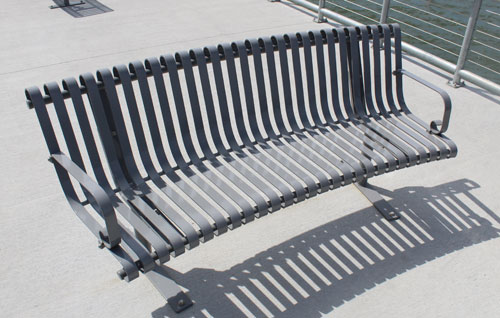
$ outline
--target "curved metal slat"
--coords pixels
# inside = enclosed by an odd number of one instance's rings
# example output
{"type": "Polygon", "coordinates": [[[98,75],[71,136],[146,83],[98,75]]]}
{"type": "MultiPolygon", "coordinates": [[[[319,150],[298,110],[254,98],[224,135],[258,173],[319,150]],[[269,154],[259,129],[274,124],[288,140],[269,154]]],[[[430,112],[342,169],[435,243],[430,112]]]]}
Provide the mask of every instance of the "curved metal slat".
{"type": "Polygon", "coordinates": [[[404,166],[407,162],[406,156],[398,149],[383,138],[368,128],[359,120],[357,118],[354,107],[356,107],[358,112],[362,113],[363,111],[358,103],[353,103],[351,102],[353,88],[351,89],[352,82],[350,77],[351,75],[348,68],[350,63],[348,60],[348,45],[346,37],[346,29],[342,28],[338,28],[336,31],[339,38],[340,69],[342,84],[343,108],[346,113],[351,124],[344,126],[351,133],[362,140],[368,146],[375,150],[382,155],[387,162],[388,168],[387,166],[388,171],[394,170],[400,165],[404,166]]]}
{"type": "MultiPolygon", "coordinates": [[[[124,93],[128,109],[134,132],[136,142],[141,160],[148,175],[156,186],[178,206],[182,208],[196,223],[200,228],[203,240],[210,240],[213,236],[213,231],[212,226],[205,217],[196,211],[194,209],[190,202],[183,198],[164,182],[161,178],[153,164],[146,141],[144,133],[144,127],[142,126],[134,92],[130,78],[130,74],[125,66],[121,65],[114,68],[115,73],[121,80],[124,93]]],[[[214,208],[207,202],[203,200],[204,207],[208,214],[217,213],[214,208]]],[[[219,226],[225,226],[225,222],[219,226]]],[[[111,111],[120,111],[117,109],[111,111]]]]}
{"type": "Polygon", "coordinates": [[[135,193],[133,189],[129,187],[129,182],[124,175],[116,153],[114,142],[111,133],[112,131],[107,122],[101,95],[96,82],[92,75],[87,73],[81,76],[81,82],[87,89],[87,93],[99,133],[99,136],[106,154],[106,157],[116,183],[120,187],[120,192],[133,208],[140,212],[146,219],[150,225],[155,228],[169,241],[173,248],[175,255],[183,254],[185,247],[185,243],[186,239],[150,206],[135,193]]]}
{"type": "MultiPolygon", "coordinates": [[[[244,143],[244,147],[240,146],[237,141],[231,128],[228,105],[224,85],[223,75],[219,55],[219,50],[215,47],[209,47],[208,52],[211,57],[214,75],[222,121],[226,123],[223,127],[225,136],[229,144],[232,153],[233,153],[253,170],[251,173],[247,168],[244,174],[256,187],[258,183],[265,185],[263,189],[268,197],[273,195],[274,191],[269,188],[263,181],[264,179],[280,192],[279,196],[280,204],[277,206],[273,204],[273,210],[281,207],[281,197],[285,205],[293,203],[294,195],[291,189],[281,180],[268,171],[268,169],[274,170],[281,177],[288,172],[277,166],[267,158],[253,145],[240,129],[240,135],[244,143]],[[252,155],[250,156],[244,152],[243,147],[252,155]]],[[[212,118],[212,123],[215,123],[215,112],[213,100],[210,100],[207,109],[208,116],[212,118]]],[[[291,181],[300,185],[292,188],[298,193],[302,186],[296,181],[291,181]]],[[[231,162],[236,164],[236,161],[231,162]]]]}
{"type": "MultiPolygon", "coordinates": [[[[207,207],[206,211],[215,222],[216,226],[216,234],[220,234],[225,232],[227,227],[227,222],[224,216],[211,206],[204,197],[182,179],[172,167],[168,161],[164,150],[164,146],[162,142],[150,92],[150,88],[147,79],[145,70],[141,62],[133,62],[130,66],[132,72],[137,76],[139,84],[144,107],[144,112],[146,113],[149,129],[152,139],[154,149],[159,163],[167,177],[173,182],[185,193],[202,208],[207,207]]],[[[190,168],[186,166],[184,173],[198,186],[218,203],[229,215],[238,213],[232,205],[206,182],[202,179],[190,168]]]]}
{"type": "Polygon", "coordinates": [[[160,262],[168,261],[170,252],[172,248],[169,244],[165,244],[165,241],[133,211],[120,200],[117,197],[110,185],[104,172],[100,156],[99,156],[96,144],[85,108],[81,93],[77,81],[73,78],[68,78],[63,81],[63,86],[69,93],[72,100],[73,104],[85,145],[86,151],[89,157],[93,172],[96,177],[98,183],[106,192],[110,198],[114,207],[134,228],[138,232],[145,238],[154,249],[160,262]]]}
{"type": "MultiPolygon", "coordinates": [[[[109,106],[109,115],[113,119],[114,129],[119,147],[124,170],[127,176],[134,185],[133,189],[136,190],[141,197],[145,198],[147,203],[151,204],[181,230],[186,236],[190,248],[199,244],[199,235],[197,230],[180,214],[168,203],[161,198],[158,194],[145,183],[139,171],[131,148],[130,139],[128,135],[113,79],[111,72],[107,68],[97,72],[98,78],[104,83],[105,97],[109,106]]],[[[206,233],[212,230],[207,221],[190,204],[180,197],[169,187],[168,196],[171,198],[175,197],[179,208],[189,215],[197,224],[200,228],[202,234],[206,233]]],[[[125,95],[132,94],[131,88],[122,84],[125,95]]],[[[146,148],[142,148],[140,154],[142,159],[146,158],[146,148]]],[[[145,164],[145,168],[151,174],[154,168],[145,164]]],[[[139,129],[135,129],[135,133],[144,134],[139,129]]],[[[131,122],[139,120],[135,115],[131,122]]],[[[126,102],[131,102],[132,98],[130,95],[126,102]]],[[[122,70],[127,71],[124,65],[122,70]]],[[[115,67],[115,71],[119,70],[115,67]]]]}
{"type": "Polygon", "coordinates": [[[406,143],[400,140],[399,137],[392,134],[388,131],[383,129],[374,122],[371,118],[367,116],[366,107],[367,105],[363,88],[363,79],[361,65],[361,59],[358,40],[354,41],[352,39],[357,38],[357,30],[353,27],[348,27],[346,31],[350,33],[349,50],[349,65],[351,69],[351,83],[352,87],[353,101],[356,110],[355,115],[361,122],[384,140],[387,140],[394,148],[389,148],[397,157],[400,167],[406,165],[411,166],[416,164],[418,160],[416,152],[406,143]],[[400,151],[397,152],[393,151],[396,149],[400,151]]]}
{"type": "MultiPolygon", "coordinates": [[[[173,123],[165,90],[165,83],[163,79],[162,70],[158,60],[154,59],[148,59],[145,64],[153,73],[154,78],[164,123],[166,129],[169,142],[169,147],[180,169],[190,177],[196,176],[196,172],[191,169],[181,156],[175,135],[175,130],[173,130],[173,123]]],[[[234,198],[238,199],[240,195],[228,186],[216,175],[209,169],[205,165],[208,161],[213,168],[219,171],[234,184],[250,196],[257,206],[259,211],[263,211],[267,210],[266,200],[234,174],[226,167],[220,163],[209,150],[205,154],[208,160],[203,163],[199,162],[193,156],[195,166],[201,171],[204,176],[223,189],[234,198]]],[[[216,127],[210,126],[212,130],[212,137],[216,146],[220,152],[225,151],[217,131],[216,127]]],[[[199,69],[201,73],[206,67],[204,54],[201,55],[199,69]]],[[[205,84],[204,85],[204,94],[206,93],[205,84]]],[[[206,78],[208,81],[208,73],[206,73],[206,78]]],[[[229,161],[235,161],[231,157],[229,161]]],[[[202,84],[204,82],[202,73],[202,84]]],[[[207,108],[210,106],[207,103],[207,108]]]]}
{"type": "MultiPolygon", "coordinates": [[[[268,73],[270,84],[270,91],[272,99],[273,116],[280,134],[279,139],[285,140],[291,148],[298,152],[304,157],[323,169],[328,175],[329,181],[327,182],[334,184],[340,184],[340,181],[347,179],[343,176],[341,177],[331,162],[335,162],[341,171],[343,170],[343,174],[352,175],[352,172],[348,169],[338,160],[320,147],[316,147],[316,151],[311,151],[311,147],[315,147],[313,143],[307,143],[308,147],[302,144],[293,139],[287,130],[284,123],[285,120],[282,116],[279,93],[275,59],[273,45],[271,38],[266,38],[264,41],[268,73]]],[[[288,107],[292,107],[291,103],[288,107]]],[[[285,109],[288,105],[284,105],[285,109]]],[[[311,172],[314,171],[307,169],[311,172]]]]}
{"type": "MultiPolygon", "coordinates": [[[[324,95],[320,97],[322,101],[321,105],[326,122],[326,126],[316,113],[313,115],[314,127],[310,124],[304,106],[304,99],[302,77],[302,71],[300,59],[298,37],[302,38],[299,33],[290,37],[290,41],[293,61],[293,66],[299,115],[302,123],[307,131],[314,136],[322,137],[320,140],[327,148],[335,150],[337,146],[351,155],[361,162],[363,171],[357,170],[356,176],[361,177],[365,174],[372,177],[375,171],[375,167],[369,159],[373,159],[377,164],[378,170],[385,171],[385,164],[382,158],[356,139],[352,138],[343,128],[348,126],[345,120],[341,123],[336,123],[332,116],[328,105],[324,103],[324,95]]],[[[327,36],[329,51],[330,70],[335,76],[331,78],[332,95],[334,100],[333,107],[342,115],[339,107],[338,96],[338,88],[336,78],[335,51],[335,40],[331,31],[327,36]]],[[[314,82],[309,74],[308,88],[312,90],[314,82]]],[[[321,70],[324,66],[318,55],[318,66],[321,70]]],[[[341,155],[338,156],[349,162],[350,160],[341,155]]],[[[322,45],[324,40],[316,39],[322,45]]],[[[339,149],[336,153],[342,153],[339,149]]],[[[322,55],[318,50],[317,54],[322,55]]],[[[325,94],[325,92],[320,92],[320,94],[325,94]]],[[[322,79],[320,75],[320,84],[322,79]]]]}
{"type": "Polygon", "coordinates": [[[428,161],[432,161],[436,159],[438,155],[438,150],[435,146],[422,136],[417,133],[388,114],[387,112],[383,111],[379,114],[376,110],[372,95],[376,95],[375,99],[379,108],[384,109],[382,97],[380,95],[380,84],[377,82],[375,91],[372,91],[372,69],[370,59],[370,49],[369,32],[371,32],[373,37],[374,69],[374,74],[375,82],[380,81],[380,55],[378,30],[375,26],[376,33],[372,30],[373,26],[369,29],[365,26],[360,26],[363,56],[363,72],[366,103],[370,114],[375,121],[398,137],[403,139],[413,147],[417,152],[420,162],[428,161]]]}

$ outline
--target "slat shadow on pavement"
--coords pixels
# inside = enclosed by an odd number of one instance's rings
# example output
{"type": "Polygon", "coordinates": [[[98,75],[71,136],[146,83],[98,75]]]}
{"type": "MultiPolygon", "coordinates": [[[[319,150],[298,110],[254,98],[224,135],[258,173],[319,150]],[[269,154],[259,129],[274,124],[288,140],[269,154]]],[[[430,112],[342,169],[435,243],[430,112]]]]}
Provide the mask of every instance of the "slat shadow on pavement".
{"type": "Polygon", "coordinates": [[[500,236],[500,216],[482,203],[470,192],[480,186],[471,180],[462,179],[432,187],[405,187],[392,192],[378,189],[392,199],[390,203],[402,213],[402,219],[390,223],[381,218],[372,207],[363,209],[309,231],[271,248],[225,271],[197,268],[183,274],[168,269],[181,285],[188,289],[196,305],[180,314],[174,314],[167,305],[152,312],[152,317],[244,317],[320,317],[369,290],[409,270],[456,251],[500,236]]]}

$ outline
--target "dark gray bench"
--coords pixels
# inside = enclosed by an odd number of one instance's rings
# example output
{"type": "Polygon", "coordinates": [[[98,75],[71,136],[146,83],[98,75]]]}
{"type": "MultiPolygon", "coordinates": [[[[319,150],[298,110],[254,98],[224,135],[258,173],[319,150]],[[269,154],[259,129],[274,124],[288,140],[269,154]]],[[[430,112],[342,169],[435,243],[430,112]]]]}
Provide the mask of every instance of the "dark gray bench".
{"type": "Polygon", "coordinates": [[[35,108],[57,174],[67,199],[77,215],[121,264],[119,277],[129,282],[144,272],[177,312],[191,305],[191,301],[167,275],[162,264],[207,240],[267,214],[331,189],[354,183],[389,221],[399,216],[366,182],[368,178],[406,167],[456,156],[457,149],[454,143],[443,135],[448,126],[452,103],[446,93],[402,69],[401,34],[398,24],[341,28],[265,37],[176,53],[97,71],[96,77],[89,73],[62,81],[62,87],[52,81],[44,86],[45,95],[36,87],[26,89],[28,105],[35,108]],[[405,74],[438,92],[444,99],[444,118],[427,124],[411,113],[404,100],[402,78],[405,74]],[[380,41],[389,42],[395,41],[394,56],[388,44],[381,50],[380,41]]]}

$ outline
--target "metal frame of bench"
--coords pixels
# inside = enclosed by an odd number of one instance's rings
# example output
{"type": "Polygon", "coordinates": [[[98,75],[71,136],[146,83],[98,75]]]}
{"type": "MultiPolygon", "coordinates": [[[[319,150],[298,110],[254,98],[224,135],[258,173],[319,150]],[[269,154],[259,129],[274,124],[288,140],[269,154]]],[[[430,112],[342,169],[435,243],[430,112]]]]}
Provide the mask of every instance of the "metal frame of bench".
{"type": "Polygon", "coordinates": [[[401,34],[399,25],[388,25],[347,27],[246,40],[153,58],[98,71],[96,77],[88,73],[62,81],[62,88],[55,82],[44,85],[45,96],[36,86],[26,89],[27,104],[35,109],[55,168],[64,192],[73,210],[99,240],[100,247],[107,247],[123,267],[117,273],[124,280],[131,281],[144,272],[177,313],[193,304],[160,265],[203,242],[252,220],[327,190],[354,183],[387,220],[398,219],[398,214],[381,196],[367,185],[367,178],[413,165],[456,156],[457,149],[454,143],[443,135],[448,126],[451,109],[450,99],[444,91],[402,69],[401,34]],[[403,97],[402,75],[407,75],[436,91],[443,97],[445,109],[443,119],[426,124],[410,112],[403,97]],[[395,41],[395,56],[387,44],[381,52],[380,39],[389,44],[393,37],[395,41]],[[55,114],[49,114],[48,104],[54,104],[55,114]],[[393,90],[393,76],[395,76],[395,100],[393,90]],[[68,156],[60,147],[65,146],[68,156]]]}

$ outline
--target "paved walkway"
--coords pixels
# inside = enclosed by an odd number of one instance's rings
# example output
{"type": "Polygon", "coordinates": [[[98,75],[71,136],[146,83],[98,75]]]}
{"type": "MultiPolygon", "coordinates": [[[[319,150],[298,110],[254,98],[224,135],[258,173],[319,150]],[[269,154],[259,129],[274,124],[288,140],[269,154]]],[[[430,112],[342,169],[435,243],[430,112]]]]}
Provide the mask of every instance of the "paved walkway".
{"type": "MultiPolygon", "coordinates": [[[[26,109],[23,91],[25,87],[131,61],[178,50],[251,37],[327,27],[312,23],[312,18],[288,5],[260,0],[151,0],[147,1],[101,0],[112,12],[77,19],[61,10],[49,10],[50,1],[3,0],[0,15],[0,133],[0,177],[0,313],[6,317],[246,317],[420,317],[492,317],[497,315],[500,298],[500,199],[498,195],[500,172],[497,166],[500,157],[499,136],[500,100],[473,86],[454,90],[444,84],[449,76],[413,59],[405,59],[405,67],[448,91],[452,97],[454,107],[449,135],[459,146],[459,158],[405,170],[375,178],[373,182],[405,216],[389,227],[353,186],[336,190],[291,207],[224,235],[169,263],[174,277],[188,290],[197,305],[180,315],[175,315],[145,278],[126,284],[115,275],[118,265],[109,253],[97,249],[95,240],[73,213],[63,196],[52,167],[46,161],[47,151],[33,111],[26,109]]],[[[407,101],[416,113],[427,119],[439,118],[442,110],[438,96],[408,80],[406,84],[407,101]]]]}

